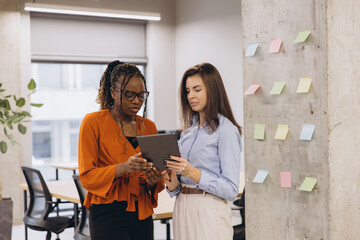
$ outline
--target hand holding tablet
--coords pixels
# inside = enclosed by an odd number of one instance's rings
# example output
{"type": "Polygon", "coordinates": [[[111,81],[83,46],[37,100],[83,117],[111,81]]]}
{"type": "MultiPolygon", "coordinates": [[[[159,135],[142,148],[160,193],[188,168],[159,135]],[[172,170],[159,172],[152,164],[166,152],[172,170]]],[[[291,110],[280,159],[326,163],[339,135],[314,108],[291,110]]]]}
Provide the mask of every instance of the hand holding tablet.
{"type": "Polygon", "coordinates": [[[154,134],[156,135],[151,135],[137,136],[138,141],[143,158],[147,159],[148,161],[153,162],[153,166],[155,166],[159,171],[163,171],[168,169],[166,166],[166,160],[171,160],[170,156],[180,157],[176,136],[175,134],[154,134]]]}

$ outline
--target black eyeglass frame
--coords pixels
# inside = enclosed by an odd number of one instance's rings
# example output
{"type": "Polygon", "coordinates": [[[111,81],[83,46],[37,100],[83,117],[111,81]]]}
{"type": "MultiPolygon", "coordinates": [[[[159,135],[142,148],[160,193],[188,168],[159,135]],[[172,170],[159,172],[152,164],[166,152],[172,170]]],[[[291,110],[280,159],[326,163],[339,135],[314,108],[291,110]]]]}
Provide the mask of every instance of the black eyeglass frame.
{"type": "Polygon", "coordinates": [[[125,98],[130,102],[134,101],[135,97],[137,97],[140,102],[144,102],[148,97],[150,93],[151,92],[145,91],[143,91],[139,93],[134,92],[129,90],[123,91],[115,87],[111,87],[115,90],[124,94],[125,98]],[[147,95],[145,96],[141,96],[142,94],[147,95]],[[127,95],[129,93],[132,95],[127,95]]]}

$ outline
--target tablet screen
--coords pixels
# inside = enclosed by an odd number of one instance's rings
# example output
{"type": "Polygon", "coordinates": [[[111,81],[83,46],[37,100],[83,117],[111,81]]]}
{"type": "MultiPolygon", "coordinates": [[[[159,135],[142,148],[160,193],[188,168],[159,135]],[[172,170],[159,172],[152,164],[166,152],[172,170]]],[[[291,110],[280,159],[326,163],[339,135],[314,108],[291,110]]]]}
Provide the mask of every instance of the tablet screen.
{"type": "Polygon", "coordinates": [[[169,159],[169,155],[180,157],[180,155],[177,142],[176,135],[172,133],[173,134],[159,134],[151,135],[137,136],[138,141],[143,158],[147,159],[149,161],[153,162],[153,165],[159,169],[160,171],[167,170],[167,168],[165,164],[165,160],[169,159]]]}

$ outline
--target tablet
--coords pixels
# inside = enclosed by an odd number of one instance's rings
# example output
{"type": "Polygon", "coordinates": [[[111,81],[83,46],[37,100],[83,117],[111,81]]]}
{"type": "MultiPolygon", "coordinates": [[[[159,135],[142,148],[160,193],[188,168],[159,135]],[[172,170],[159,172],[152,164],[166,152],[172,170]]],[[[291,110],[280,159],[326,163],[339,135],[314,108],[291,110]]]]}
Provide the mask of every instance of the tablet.
{"type": "Polygon", "coordinates": [[[153,166],[155,166],[159,171],[167,170],[165,160],[169,159],[169,155],[180,157],[179,149],[178,148],[177,139],[175,134],[154,134],[156,135],[151,135],[137,136],[137,138],[143,158],[147,159],[147,161],[153,162],[153,166]]]}

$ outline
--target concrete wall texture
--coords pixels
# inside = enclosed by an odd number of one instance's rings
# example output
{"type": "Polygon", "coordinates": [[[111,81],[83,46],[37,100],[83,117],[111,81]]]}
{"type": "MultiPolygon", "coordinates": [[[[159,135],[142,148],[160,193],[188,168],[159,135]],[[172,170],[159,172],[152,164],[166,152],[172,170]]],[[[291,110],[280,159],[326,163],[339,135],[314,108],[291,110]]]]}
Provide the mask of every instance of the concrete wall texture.
{"type": "Polygon", "coordinates": [[[244,90],[252,83],[260,83],[261,87],[257,94],[244,97],[246,197],[246,213],[247,239],[360,239],[359,228],[359,199],[358,195],[359,175],[359,163],[355,160],[358,152],[356,141],[359,137],[359,95],[359,83],[355,80],[359,79],[359,44],[355,42],[359,37],[360,4],[356,1],[337,1],[315,0],[294,1],[242,0],[243,47],[245,51],[249,42],[259,42],[259,48],[255,56],[244,58],[244,90]],[[316,125],[312,141],[298,140],[304,123],[316,125]],[[308,94],[295,93],[301,77],[312,77],[312,86],[308,94]],[[298,190],[305,177],[314,177],[319,179],[312,193],[298,190]],[[278,124],[289,124],[290,131],[285,141],[274,139],[278,124]],[[253,140],[254,128],[255,123],[266,124],[265,141],[253,140]],[[280,171],[288,171],[292,173],[292,188],[280,188],[280,171]],[[269,54],[269,50],[271,38],[283,38],[282,50],[277,54],[269,54]],[[264,184],[252,183],[258,169],[265,169],[270,172],[264,184]],[[268,95],[275,81],[285,81],[286,85],[281,95],[268,95]],[[311,35],[305,43],[293,44],[298,33],[303,30],[311,30],[311,35]]]}

